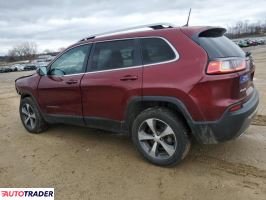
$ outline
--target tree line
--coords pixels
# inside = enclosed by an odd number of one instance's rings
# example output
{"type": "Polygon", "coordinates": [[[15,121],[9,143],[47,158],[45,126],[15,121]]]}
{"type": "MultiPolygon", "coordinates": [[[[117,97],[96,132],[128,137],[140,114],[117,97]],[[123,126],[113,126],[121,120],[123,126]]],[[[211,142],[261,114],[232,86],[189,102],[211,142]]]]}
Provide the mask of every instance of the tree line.
{"type": "Polygon", "coordinates": [[[34,59],[36,54],[37,54],[37,44],[34,42],[25,42],[18,44],[11,48],[8,52],[8,61],[26,60],[30,60],[34,59]]]}
{"type": "Polygon", "coordinates": [[[237,38],[253,36],[266,36],[266,20],[263,22],[259,21],[255,23],[254,22],[252,23],[247,20],[243,21],[239,21],[235,24],[231,26],[227,26],[227,29],[226,36],[230,38],[237,38]]]}
{"type": "MultiPolygon", "coordinates": [[[[34,42],[22,42],[12,47],[8,52],[6,56],[4,56],[0,57],[0,60],[10,62],[26,60],[33,60],[37,57],[38,53],[38,47],[36,43],[34,42]]],[[[60,47],[57,52],[47,49],[43,51],[43,54],[56,54],[62,51],[66,48],[60,47]]]]}
{"type": "MultiPolygon", "coordinates": [[[[227,31],[225,35],[230,38],[237,38],[255,36],[266,36],[266,20],[263,22],[259,21],[255,23],[252,23],[247,20],[243,21],[239,21],[235,24],[230,26],[227,26],[227,31]]],[[[32,60],[36,57],[37,51],[37,44],[34,42],[23,42],[12,47],[8,52],[7,57],[6,55],[7,61],[11,62],[21,60],[32,60]]],[[[44,53],[48,53],[49,50],[45,50],[44,53]]],[[[59,51],[62,51],[63,48],[60,48],[59,51]]]]}

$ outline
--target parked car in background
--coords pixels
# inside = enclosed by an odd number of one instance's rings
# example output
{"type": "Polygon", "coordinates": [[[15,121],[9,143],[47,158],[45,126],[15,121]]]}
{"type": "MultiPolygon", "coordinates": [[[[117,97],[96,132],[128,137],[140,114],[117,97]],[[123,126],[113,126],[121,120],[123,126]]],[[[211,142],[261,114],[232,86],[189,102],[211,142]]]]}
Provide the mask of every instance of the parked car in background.
{"type": "Polygon", "coordinates": [[[243,40],[242,40],[238,41],[238,43],[239,47],[243,47],[241,48],[248,47],[249,46],[247,42],[243,40]]]}
{"type": "Polygon", "coordinates": [[[13,71],[23,71],[24,70],[24,66],[26,65],[23,64],[15,64],[10,67],[12,70],[13,71]]]}
{"type": "Polygon", "coordinates": [[[251,46],[263,45],[265,44],[265,40],[261,38],[257,39],[246,39],[236,40],[233,42],[239,46],[239,47],[243,48],[251,46]]]}
{"type": "Polygon", "coordinates": [[[36,70],[37,68],[35,64],[26,64],[24,68],[25,72],[26,71],[36,70]]]}
{"type": "Polygon", "coordinates": [[[245,40],[249,46],[257,46],[258,44],[258,42],[254,39],[247,39],[245,40]]]}
{"type": "Polygon", "coordinates": [[[257,41],[259,45],[264,45],[265,44],[265,40],[264,39],[261,39],[257,40],[257,41]]]}
{"type": "Polygon", "coordinates": [[[251,41],[253,46],[255,46],[259,45],[258,41],[256,39],[252,39],[251,41]]]}
{"type": "Polygon", "coordinates": [[[2,73],[12,72],[12,69],[8,66],[2,66],[4,67],[0,67],[1,70],[0,71],[2,73]]]}
{"type": "Polygon", "coordinates": [[[16,65],[12,65],[11,67],[10,65],[10,68],[13,72],[18,71],[17,66],[16,65]]]}
{"type": "Polygon", "coordinates": [[[17,67],[18,71],[24,71],[25,64],[18,64],[17,67]]]}
{"type": "Polygon", "coordinates": [[[0,73],[3,73],[4,71],[4,67],[2,66],[0,66],[0,73]]]}
{"type": "Polygon", "coordinates": [[[233,42],[237,45],[239,45],[239,41],[237,41],[233,40],[233,42]]]}
{"type": "Polygon", "coordinates": [[[252,43],[253,42],[249,39],[245,39],[244,41],[246,42],[248,46],[253,46],[252,43]]]}
{"type": "Polygon", "coordinates": [[[48,66],[49,62],[37,62],[36,64],[36,68],[44,67],[48,66]]]}

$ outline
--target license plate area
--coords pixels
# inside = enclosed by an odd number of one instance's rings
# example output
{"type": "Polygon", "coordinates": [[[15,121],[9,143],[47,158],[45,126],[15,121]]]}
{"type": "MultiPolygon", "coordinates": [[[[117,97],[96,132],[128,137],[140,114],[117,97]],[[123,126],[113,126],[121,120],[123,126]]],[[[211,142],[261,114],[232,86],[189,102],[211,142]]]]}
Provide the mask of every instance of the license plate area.
{"type": "Polygon", "coordinates": [[[240,96],[238,97],[243,98],[244,98],[251,95],[252,94],[254,87],[253,89],[252,79],[251,81],[251,76],[250,72],[243,74],[239,76],[239,92],[240,96]]]}
{"type": "Polygon", "coordinates": [[[240,81],[240,85],[241,85],[248,82],[249,80],[250,82],[250,75],[248,72],[247,74],[241,75],[239,81],[240,81]]]}

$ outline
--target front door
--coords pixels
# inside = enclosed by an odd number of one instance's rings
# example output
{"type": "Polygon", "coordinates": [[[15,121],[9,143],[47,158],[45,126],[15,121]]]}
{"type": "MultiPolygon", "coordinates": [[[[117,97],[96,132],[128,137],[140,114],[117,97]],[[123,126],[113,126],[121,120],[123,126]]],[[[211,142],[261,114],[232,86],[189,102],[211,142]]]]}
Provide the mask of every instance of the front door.
{"type": "Polygon", "coordinates": [[[71,120],[71,118],[75,119],[79,122],[83,123],[82,113],[81,96],[80,84],[85,71],[88,54],[90,49],[90,45],[82,45],[69,49],[53,62],[49,67],[47,76],[43,76],[40,81],[38,86],[39,98],[40,107],[47,116],[59,117],[63,119],[64,118],[71,120]]]}

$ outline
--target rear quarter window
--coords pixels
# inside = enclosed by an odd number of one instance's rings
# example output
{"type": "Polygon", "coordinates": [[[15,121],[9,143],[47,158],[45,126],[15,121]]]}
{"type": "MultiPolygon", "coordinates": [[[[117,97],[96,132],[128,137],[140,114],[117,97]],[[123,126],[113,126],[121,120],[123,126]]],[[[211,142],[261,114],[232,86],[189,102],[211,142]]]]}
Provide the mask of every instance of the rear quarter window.
{"type": "Polygon", "coordinates": [[[158,63],[172,60],[176,58],[176,56],[173,50],[166,41],[161,38],[143,38],[139,40],[141,41],[141,47],[143,63],[144,65],[158,63]]]}

